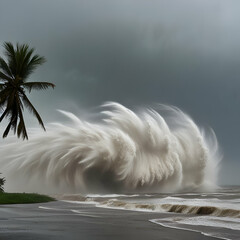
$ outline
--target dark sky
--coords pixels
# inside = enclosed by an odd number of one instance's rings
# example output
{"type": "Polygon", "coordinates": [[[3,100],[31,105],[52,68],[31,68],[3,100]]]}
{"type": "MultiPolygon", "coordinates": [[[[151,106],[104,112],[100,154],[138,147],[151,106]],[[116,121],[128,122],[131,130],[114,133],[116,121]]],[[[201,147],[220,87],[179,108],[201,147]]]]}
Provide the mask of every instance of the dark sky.
{"type": "Polygon", "coordinates": [[[220,182],[224,184],[240,184],[240,177],[239,173],[240,165],[239,155],[240,143],[240,39],[240,1],[226,0],[110,0],[43,0],[39,1],[29,0],[0,0],[0,43],[7,41],[23,43],[27,43],[36,48],[36,52],[46,57],[48,61],[32,75],[32,80],[41,81],[49,81],[56,84],[56,89],[38,93],[32,93],[30,98],[41,114],[45,122],[54,121],[59,118],[59,113],[55,109],[69,110],[80,115],[88,109],[92,111],[105,101],[117,101],[129,107],[148,106],[159,102],[178,106],[194,118],[196,122],[202,126],[214,128],[224,155],[220,177],[220,182]]]}

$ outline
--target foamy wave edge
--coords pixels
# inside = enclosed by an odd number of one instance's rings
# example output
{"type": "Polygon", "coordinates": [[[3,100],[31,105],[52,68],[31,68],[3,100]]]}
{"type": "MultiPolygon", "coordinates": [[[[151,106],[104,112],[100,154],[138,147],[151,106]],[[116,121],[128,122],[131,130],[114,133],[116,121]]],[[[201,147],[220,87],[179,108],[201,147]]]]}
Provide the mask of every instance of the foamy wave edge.
{"type": "Polygon", "coordinates": [[[0,169],[7,181],[5,187],[7,191],[31,191],[43,193],[74,193],[79,192],[83,193],[116,192],[122,193],[127,192],[173,192],[191,190],[205,191],[212,190],[216,187],[218,164],[221,158],[216,137],[212,130],[207,134],[195,124],[193,120],[178,108],[161,105],[159,112],[151,108],[142,110],[136,113],[120,104],[111,102],[103,105],[105,111],[101,111],[105,116],[101,121],[94,123],[81,120],[72,113],[61,111],[61,113],[71,120],[71,124],[56,123],[48,126],[46,133],[39,130],[32,131],[29,135],[29,141],[18,141],[14,138],[10,138],[0,146],[0,169]]]}

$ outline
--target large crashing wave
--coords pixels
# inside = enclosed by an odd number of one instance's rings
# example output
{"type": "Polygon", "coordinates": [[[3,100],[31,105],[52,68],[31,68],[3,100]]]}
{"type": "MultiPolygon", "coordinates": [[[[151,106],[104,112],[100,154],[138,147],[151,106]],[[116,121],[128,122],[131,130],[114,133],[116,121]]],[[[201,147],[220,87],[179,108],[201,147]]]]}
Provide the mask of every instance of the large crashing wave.
{"type": "Polygon", "coordinates": [[[0,170],[6,178],[6,191],[30,191],[50,193],[72,192],[130,192],[135,191],[154,192],[167,192],[187,190],[205,190],[210,186],[215,186],[217,166],[219,160],[217,139],[211,130],[208,138],[197,126],[190,117],[175,107],[161,106],[168,115],[164,119],[158,112],[152,109],[147,109],[137,114],[125,107],[117,103],[108,103],[102,106],[109,111],[103,111],[105,118],[99,123],[93,123],[82,121],[72,113],[60,111],[71,120],[71,125],[57,123],[49,125],[46,133],[39,130],[32,131],[29,141],[18,141],[12,137],[0,146],[0,170]]]}

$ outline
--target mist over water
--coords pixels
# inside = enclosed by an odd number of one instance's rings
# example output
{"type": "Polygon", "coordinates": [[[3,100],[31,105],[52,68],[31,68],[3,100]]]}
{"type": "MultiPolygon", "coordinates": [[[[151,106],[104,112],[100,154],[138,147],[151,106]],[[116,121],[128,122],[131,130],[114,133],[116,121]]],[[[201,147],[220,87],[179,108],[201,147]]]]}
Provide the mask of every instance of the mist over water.
{"type": "Polygon", "coordinates": [[[2,143],[0,149],[0,170],[6,178],[6,191],[31,191],[45,193],[50,193],[129,192],[158,192],[201,191],[212,190],[216,187],[218,164],[221,159],[215,135],[211,129],[207,134],[197,126],[191,118],[176,107],[160,105],[161,112],[151,109],[144,109],[136,113],[118,103],[111,102],[103,105],[104,118],[98,122],[83,121],[73,114],[65,111],[59,111],[71,120],[71,124],[56,123],[47,125],[47,133],[37,129],[32,129],[29,135],[30,141],[20,141],[13,137],[2,143]]]}

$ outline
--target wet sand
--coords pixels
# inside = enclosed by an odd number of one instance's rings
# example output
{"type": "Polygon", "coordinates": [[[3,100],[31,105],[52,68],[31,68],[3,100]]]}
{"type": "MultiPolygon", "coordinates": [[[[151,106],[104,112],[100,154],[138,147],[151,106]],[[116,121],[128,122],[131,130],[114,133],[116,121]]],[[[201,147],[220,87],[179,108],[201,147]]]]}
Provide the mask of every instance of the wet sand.
{"type": "Polygon", "coordinates": [[[55,240],[63,239],[74,240],[114,240],[136,240],[152,240],[158,239],[165,240],[184,240],[188,239],[195,240],[201,239],[206,240],[215,238],[205,236],[200,233],[168,228],[149,222],[150,219],[156,219],[169,217],[169,214],[141,212],[119,210],[100,208],[87,204],[78,204],[59,201],[39,204],[17,205],[0,205],[0,240],[11,239],[26,240],[31,239],[38,240],[42,239],[55,240]]]}

